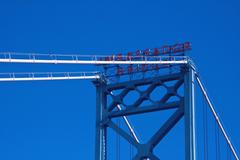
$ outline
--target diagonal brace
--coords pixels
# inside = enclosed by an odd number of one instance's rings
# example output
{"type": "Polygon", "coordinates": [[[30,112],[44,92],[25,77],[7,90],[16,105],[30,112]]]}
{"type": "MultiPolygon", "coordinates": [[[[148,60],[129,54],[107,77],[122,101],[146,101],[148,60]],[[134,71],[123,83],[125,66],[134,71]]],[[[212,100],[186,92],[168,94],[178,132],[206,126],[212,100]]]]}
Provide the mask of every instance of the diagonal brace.
{"type": "Polygon", "coordinates": [[[152,149],[161,141],[164,137],[177,123],[183,116],[184,115],[184,111],[183,107],[180,107],[165,123],[154,135],[148,142],[149,145],[151,145],[152,149]]]}
{"type": "Polygon", "coordinates": [[[115,124],[111,121],[109,121],[108,124],[109,127],[111,128],[120,135],[131,144],[137,148],[138,148],[139,144],[136,140],[122,129],[115,124]]]}

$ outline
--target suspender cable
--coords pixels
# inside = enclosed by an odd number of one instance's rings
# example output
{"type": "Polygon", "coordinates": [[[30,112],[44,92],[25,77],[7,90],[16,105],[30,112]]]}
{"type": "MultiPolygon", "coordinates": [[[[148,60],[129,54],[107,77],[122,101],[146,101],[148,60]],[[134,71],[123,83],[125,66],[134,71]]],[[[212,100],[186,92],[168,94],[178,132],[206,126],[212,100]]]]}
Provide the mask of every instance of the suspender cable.
{"type": "Polygon", "coordinates": [[[196,78],[197,82],[200,87],[201,90],[205,98],[212,113],[216,121],[220,128],[221,132],[222,132],[225,139],[227,143],[230,148],[232,153],[233,153],[235,159],[238,160],[239,160],[238,156],[235,149],[230,140],[222,124],[222,123],[219,118],[214,108],[206,91],[201,81],[200,80],[199,76],[196,73],[196,78]]]}
{"type": "Polygon", "coordinates": [[[203,133],[204,137],[204,160],[208,160],[208,120],[207,111],[207,107],[205,103],[204,97],[202,96],[203,112],[203,121],[204,135],[203,133]]]}
{"type": "MultiPolygon", "coordinates": [[[[126,116],[122,116],[122,117],[124,120],[131,134],[135,140],[139,143],[140,143],[140,142],[132,126],[130,122],[126,116]]],[[[121,111],[122,109],[120,105],[117,105],[118,110],[121,111]]]]}
{"type": "MultiPolygon", "coordinates": [[[[126,116],[122,116],[122,117],[124,120],[124,121],[126,124],[131,134],[136,141],[136,142],[140,143],[139,139],[136,134],[133,127],[132,126],[130,122],[126,116]]],[[[122,109],[120,105],[118,103],[117,108],[120,112],[122,109]]],[[[113,95],[112,91],[111,94],[113,95]]]]}
{"type": "Polygon", "coordinates": [[[130,156],[129,154],[130,160],[132,160],[133,156],[133,148],[132,144],[129,144],[129,152],[130,156]]]}
{"type": "MultiPolygon", "coordinates": [[[[128,128],[130,133],[136,141],[136,142],[140,143],[140,142],[135,132],[133,127],[130,122],[126,116],[122,116],[123,119],[128,128]]],[[[119,135],[116,135],[116,159],[119,160],[120,160],[120,142],[119,138],[120,139],[119,135]]],[[[130,151],[130,159],[132,159],[133,153],[133,147],[130,143],[129,145],[130,145],[129,151],[130,149],[129,153],[130,151]]],[[[120,112],[122,109],[122,108],[118,103],[117,108],[120,112]]],[[[120,126],[119,121],[121,120],[117,119],[118,126],[119,124],[120,126]]],[[[113,95],[113,92],[110,93],[113,95]]]]}
{"type": "MultiPolygon", "coordinates": [[[[120,141],[120,135],[116,133],[116,160],[120,160],[120,150],[121,146],[120,141]]],[[[118,117],[116,121],[117,121],[117,125],[120,129],[120,120],[118,117]]]]}
{"type": "Polygon", "coordinates": [[[217,160],[221,160],[220,148],[219,133],[219,128],[216,122],[214,123],[215,125],[215,140],[216,154],[216,158],[217,160]]]}

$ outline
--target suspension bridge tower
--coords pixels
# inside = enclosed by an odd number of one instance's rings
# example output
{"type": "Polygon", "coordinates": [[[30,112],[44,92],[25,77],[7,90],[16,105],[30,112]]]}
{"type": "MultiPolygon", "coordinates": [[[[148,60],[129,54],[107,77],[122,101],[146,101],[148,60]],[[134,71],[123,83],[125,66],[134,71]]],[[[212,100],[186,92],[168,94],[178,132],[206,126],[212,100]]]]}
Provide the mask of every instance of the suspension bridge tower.
{"type": "MultiPolygon", "coordinates": [[[[158,160],[162,158],[155,152],[158,144],[174,129],[181,119],[184,119],[184,146],[178,146],[185,149],[185,160],[197,160],[196,150],[196,146],[195,95],[195,84],[198,84],[207,103],[217,126],[227,145],[228,149],[236,160],[240,160],[216,112],[200,79],[193,63],[189,57],[185,56],[185,52],[191,50],[190,42],[177,44],[170,46],[166,45],[160,48],[141,50],[134,52],[128,52],[126,56],[121,54],[109,56],[63,55],[20,54],[6,53],[0,53],[0,63],[15,63],[64,64],[87,65],[94,65],[98,67],[98,72],[77,72],[73,73],[69,72],[51,73],[53,72],[41,73],[8,73],[0,74],[0,81],[24,81],[47,80],[61,80],[92,79],[96,89],[96,124],[95,147],[95,160],[103,160],[114,159],[109,157],[109,152],[112,147],[111,145],[110,130],[123,139],[136,151],[129,157],[133,160],[158,160]],[[147,141],[142,141],[131,122],[130,116],[141,115],[148,113],[168,111],[172,110],[171,114],[167,120],[162,124],[155,122],[150,125],[157,125],[157,131],[153,133],[147,141]],[[153,99],[152,94],[159,87],[164,88],[165,92],[160,96],[153,99]],[[131,92],[136,92],[138,96],[129,97],[135,102],[131,104],[126,103],[124,99],[128,99],[131,92]],[[124,127],[120,126],[117,119],[121,119],[124,123],[124,127]],[[146,88],[144,90],[138,89],[142,87],[146,88]]],[[[218,155],[215,157],[220,157],[219,152],[220,148],[218,145],[217,150],[218,155]]],[[[118,151],[116,160],[120,160],[118,151]]],[[[205,160],[209,158],[205,155],[205,160]]]]}
{"type": "MultiPolygon", "coordinates": [[[[128,66],[128,68],[122,66],[104,66],[106,74],[96,81],[94,83],[96,87],[96,132],[96,146],[95,151],[96,155],[95,160],[106,160],[108,151],[108,129],[112,129],[129,143],[134,146],[137,152],[133,157],[134,160],[148,159],[155,160],[161,159],[154,154],[154,149],[184,116],[185,136],[185,160],[196,160],[195,128],[195,112],[194,89],[195,72],[190,61],[188,63],[184,64],[157,66],[150,65],[134,66],[128,66]],[[134,131],[134,129],[130,122],[128,121],[127,116],[147,113],[150,112],[157,112],[171,109],[177,109],[158,130],[146,143],[142,143],[134,131]],[[167,91],[164,96],[160,97],[158,101],[153,101],[150,96],[154,89],[160,86],[164,87],[167,91]],[[135,103],[131,105],[126,105],[123,100],[131,90],[132,91],[138,92],[140,96],[134,100],[135,103]],[[115,123],[112,119],[122,117],[130,132],[129,133],[124,130],[115,123]],[[127,74],[137,74],[133,72],[145,72],[143,77],[134,79],[132,75],[128,78],[123,78],[119,80],[123,76],[127,74]],[[109,76],[112,72],[109,68],[113,68],[116,67],[116,76],[119,76],[117,80],[113,82],[108,80],[109,76]],[[137,87],[147,87],[146,91],[139,91],[137,87]],[[148,105],[142,105],[144,101],[149,101],[152,103],[148,105]],[[184,88],[182,94],[178,91],[180,87],[184,88]],[[113,94],[116,90],[121,90],[117,95],[113,94]],[[169,101],[171,97],[178,97],[171,101],[169,101]],[[167,83],[171,84],[171,86],[164,85],[167,83]],[[111,97],[110,103],[107,97],[111,97]],[[157,74],[153,74],[154,71],[157,74]]],[[[170,53],[164,53],[166,54],[175,53],[173,49],[170,53]]],[[[186,45],[181,49],[188,49],[186,45]]],[[[147,55],[147,50],[143,54],[147,55]]],[[[117,58],[122,59],[121,55],[117,58]]]]}

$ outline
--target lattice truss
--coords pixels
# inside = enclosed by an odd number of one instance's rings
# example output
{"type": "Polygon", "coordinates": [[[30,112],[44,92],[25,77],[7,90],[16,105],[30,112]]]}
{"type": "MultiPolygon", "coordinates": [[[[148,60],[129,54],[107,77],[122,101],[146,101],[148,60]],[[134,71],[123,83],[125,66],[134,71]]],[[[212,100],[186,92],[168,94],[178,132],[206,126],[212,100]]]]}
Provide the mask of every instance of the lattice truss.
{"type": "MultiPolygon", "coordinates": [[[[184,85],[184,75],[183,71],[178,72],[180,73],[169,74],[162,76],[154,77],[142,80],[137,80],[125,82],[114,84],[107,84],[103,81],[98,81],[97,86],[98,93],[100,97],[97,102],[103,107],[102,116],[99,120],[100,125],[100,130],[102,129],[104,135],[106,131],[106,128],[111,128],[118,134],[128,142],[136,148],[137,152],[133,159],[146,159],[148,158],[152,160],[159,159],[153,152],[154,149],[165,136],[175,125],[184,115],[184,96],[181,89],[184,85]],[[120,127],[114,122],[113,118],[124,117],[124,116],[133,115],[164,110],[168,110],[170,109],[176,109],[176,110],[150,139],[146,143],[142,143],[138,141],[138,139],[120,127]],[[136,92],[140,95],[135,99],[133,104],[126,104],[125,100],[131,92],[136,92]],[[152,93],[160,88],[163,88],[167,91],[159,94],[159,99],[152,98],[152,93]],[[139,87],[146,87],[146,90],[140,90],[139,87]],[[110,102],[107,97],[112,97],[110,102]],[[121,111],[117,106],[121,105],[121,111]],[[118,91],[118,94],[112,94],[118,91]],[[145,102],[149,102],[146,104],[145,102]]],[[[103,140],[102,147],[104,154],[106,149],[106,137],[103,136],[103,140]]]]}

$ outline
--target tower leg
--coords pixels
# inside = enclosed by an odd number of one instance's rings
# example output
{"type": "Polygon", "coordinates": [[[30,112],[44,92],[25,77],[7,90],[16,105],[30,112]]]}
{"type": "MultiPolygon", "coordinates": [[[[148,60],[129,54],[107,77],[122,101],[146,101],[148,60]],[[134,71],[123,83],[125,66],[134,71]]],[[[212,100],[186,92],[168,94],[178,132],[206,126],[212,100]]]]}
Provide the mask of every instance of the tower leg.
{"type": "Polygon", "coordinates": [[[185,81],[184,86],[185,88],[184,103],[185,110],[184,108],[185,120],[185,159],[188,160],[196,160],[196,145],[195,128],[196,130],[195,123],[195,110],[194,85],[194,80],[195,76],[194,71],[191,67],[188,67],[185,74],[185,81]]]}
{"type": "Polygon", "coordinates": [[[95,160],[107,160],[106,147],[107,128],[101,124],[102,121],[105,113],[106,107],[106,96],[104,92],[105,83],[101,80],[100,80],[96,82],[95,81],[96,89],[96,127],[95,145],[95,160]]]}

